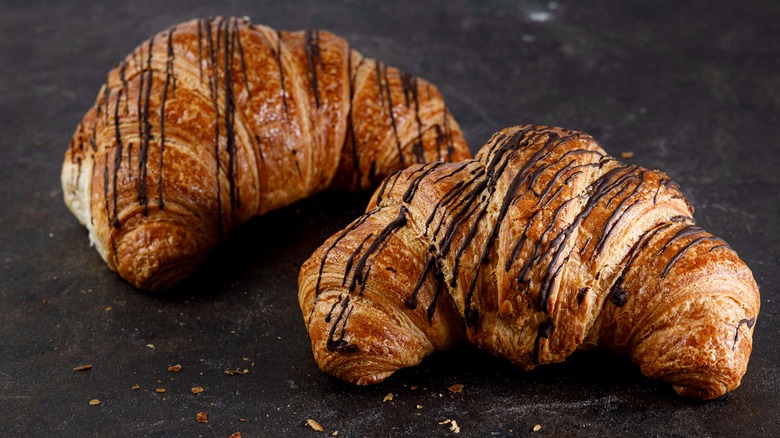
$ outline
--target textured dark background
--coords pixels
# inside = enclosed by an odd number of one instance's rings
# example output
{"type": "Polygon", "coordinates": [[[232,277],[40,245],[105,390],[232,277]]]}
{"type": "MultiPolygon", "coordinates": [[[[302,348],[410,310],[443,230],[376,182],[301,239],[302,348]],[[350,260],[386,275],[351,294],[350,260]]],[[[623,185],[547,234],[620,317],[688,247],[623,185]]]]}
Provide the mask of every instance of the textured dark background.
{"type": "Polygon", "coordinates": [[[780,436],[780,313],[779,145],[780,107],[780,3],[773,1],[658,1],[654,2],[496,1],[389,2],[223,1],[34,2],[5,0],[0,21],[0,436],[227,436],[237,431],[246,436],[317,436],[304,422],[311,417],[339,436],[454,436],[443,420],[456,419],[463,436],[780,436]],[[437,355],[373,388],[353,388],[320,373],[313,360],[296,300],[297,269],[322,241],[360,213],[367,197],[325,193],[238,228],[195,277],[170,295],[139,293],[109,270],[88,243],[86,233],[63,205],[59,177],[62,156],[78,121],[93,101],[108,69],[141,41],[181,20],[218,14],[239,15],[283,29],[322,28],[341,34],[363,53],[431,80],[439,86],[475,151],[495,130],[518,123],[551,124],[590,132],[609,152],[635,151],[634,163],[665,170],[679,183],[696,207],[698,223],[729,241],[754,272],[762,293],[762,310],[757,323],[750,366],[739,390],[708,403],[678,399],[668,386],[645,379],[629,361],[600,352],[577,354],[568,361],[527,373],[470,347],[437,355]],[[248,375],[225,376],[226,368],[249,368],[248,375]],[[198,411],[209,412],[208,424],[195,423],[198,411]],[[77,374],[72,368],[87,362],[93,370],[77,374]],[[447,391],[452,384],[464,384],[461,394],[447,391]],[[172,363],[184,367],[177,375],[166,370],[172,363]],[[195,384],[206,388],[200,396],[189,393],[195,384]]]}

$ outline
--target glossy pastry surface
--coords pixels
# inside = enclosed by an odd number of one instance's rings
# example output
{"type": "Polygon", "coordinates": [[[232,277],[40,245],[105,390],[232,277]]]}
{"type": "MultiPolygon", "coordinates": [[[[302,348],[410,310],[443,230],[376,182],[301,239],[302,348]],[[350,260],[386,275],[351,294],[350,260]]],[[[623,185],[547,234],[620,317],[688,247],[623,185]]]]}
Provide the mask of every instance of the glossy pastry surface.
{"type": "Polygon", "coordinates": [[[465,340],[528,369],[541,364],[562,361],[576,350],[602,347],[631,358],[645,375],[669,382],[680,395],[704,399],[714,398],[739,386],[752,349],[752,334],[759,309],[759,293],[751,272],[726,242],[695,225],[692,208],[676,185],[665,173],[622,163],[609,156],[589,135],[565,129],[529,125],[507,128],[494,135],[473,160],[412,166],[387,178],[376,192],[365,214],[324,243],[302,267],[299,279],[299,300],[317,363],[325,371],[355,384],[377,383],[402,367],[414,365],[427,355],[465,340]]]}
{"type": "Polygon", "coordinates": [[[218,17],[181,23],[145,41],[110,71],[93,105],[77,128],[65,156],[61,175],[65,202],[80,222],[88,228],[90,239],[110,268],[138,287],[146,289],[167,288],[194,271],[231,228],[255,216],[289,204],[327,188],[370,189],[391,171],[415,163],[462,160],[470,156],[459,127],[448,111],[435,85],[357,53],[344,39],[324,31],[281,32],[243,19],[218,17]]]}

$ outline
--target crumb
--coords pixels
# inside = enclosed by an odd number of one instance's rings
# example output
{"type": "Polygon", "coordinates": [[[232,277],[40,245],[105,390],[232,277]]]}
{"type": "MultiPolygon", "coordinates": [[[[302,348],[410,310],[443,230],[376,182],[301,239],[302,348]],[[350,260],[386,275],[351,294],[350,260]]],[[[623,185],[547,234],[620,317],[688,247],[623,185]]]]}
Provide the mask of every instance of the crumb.
{"type": "Polygon", "coordinates": [[[199,423],[207,423],[208,421],[208,414],[205,412],[198,412],[196,415],[196,421],[199,423]]]}
{"type": "Polygon", "coordinates": [[[167,390],[164,388],[157,388],[154,390],[158,393],[165,393],[167,390]]]}
{"type": "Polygon", "coordinates": [[[537,432],[542,428],[540,424],[535,424],[537,425],[534,425],[532,430],[535,432],[537,432]]]}
{"type": "Polygon", "coordinates": [[[624,159],[629,159],[634,157],[635,153],[632,151],[622,151],[620,154],[621,158],[624,159]]]}
{"type": "Polygon", "coordinates": [[[191,388],[191,390],[192,394],[196,394],[196,395],[203,392],[204,390],[204,388],[199,386],[195,386],[191,388]]]}
{"type": "Polygon", "coordinates": [[[132,390],[140,390],[140,386],[137,384],[136,384],[131,387],[132,390]]]}
{"type": "Polygon", "coordinates": [[[154,349],[155,348],[154,344],[149,343],[151,344],[146,344],[146,348],[147,347],[151,349],[154,349]]]}
{"type": "Polygon", "coordinates": [[[112,306],[108,306],[103,309],[107,312],[109,312],[113,309],[112,306]]]}
{"type": "Polygon", "coordinates": [[[416,404],[416,408],[418,409],[422,409],[423,407],[423,406],[418,404],[417,406],[416,404]]]}
{"type": "Polygon", "coordinates": [[[178,373],[182,368],[182,366],[178,364],[170,366],[167,368],[169,372],[171,372],[178,373]]]}
{"type": "Polygon", "coordinates": [[[245,418],[239,418],[239,422],[243,422],[242,423],[247,421],[247,419],[245,418]]]}
{"type": "Polygon", "coordinates": [[[158,385],[163,383],[162,382],[160,379],[159,379],[157,379],[156,382],[158,385]]]}
{"type": "Polygon", "coordinates": [[[308,426],[314,430],[318,432],[323,432],[324,428],[316,421],[312,419],[307,419],[306,424],[308,426]]]}
{"type": "Polygon", "coordinates": [[[94,406],[98,405],[102,402],[98,399],[93,399],[89,401],[89,405],[94,406]]]}
{"type": "Polygon", "coordinates": [[[244,370],[238,369],[234,369],[236,370],[231,369],[227,369],[226,371],[225,369],[225,374],[233,376],[234,375],[243,375],[248,373],[249,371],[249,369],[242,369],[244,370]]]}
{"type": "Polygon", "coordinates": [[[84,371],[88,371],[92,369],[93,365],[91,364],[81,364],[83,365],[79,365],[73,368],[73,371],[80,371],[78,372],[84,371]]]}
{"type": "Polygon", "coordinates": [[[247,357],[243,357],[243,361],[248,362],[249,362],[250,359],[247,357]]]}
{"type": "Polygon", "coordinates": [[[228,437],[230,438],[241,438],[241,433],[239,432],[235,432],[228,437]]]}
{"type": "Polygon", "coordinates": [[[332,436],[336,436],[340,433],[338,432],[340,431],[336,430],[332,432],[331,435],[332,436]]]}
{"type": "Polygon", "coordinates": [[[450,430],[455,433],[459,433],[460,432],[460,428],[455,420],[448,419],[438,423],[440,425],[444,425],[449,424],[450,426],[450,430]]]}
{"type": "Polygon", "coordinates": [[[46,305],[50,302],[45,298],[44,297],[41,301],[41,303],[44,305],[46,305]]]}
{"type": "Polygon", "coordinates": [[[454,393],[461,393],[463,389],[464,385],[460,384],[455,384],[449,387],[448,386],[448,390],[454,393]]]}
{"type": "Polygon", "coordinates": [[[392,401],[393,399],[393,394],[391,393],[389,393],[384,397],[383,402],[392,401]]]}
{"type": "Polygon", "coordinates": [[[411,385],[410,388],[411,390],[415,390],[419,388],[419,386],[417,385],[411,385]]]}

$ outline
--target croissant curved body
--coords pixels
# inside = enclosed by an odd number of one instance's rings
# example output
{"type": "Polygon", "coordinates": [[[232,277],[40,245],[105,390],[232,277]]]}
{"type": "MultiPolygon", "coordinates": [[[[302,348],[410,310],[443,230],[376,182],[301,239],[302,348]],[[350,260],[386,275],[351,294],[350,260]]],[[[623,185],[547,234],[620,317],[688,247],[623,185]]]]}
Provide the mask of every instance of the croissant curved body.
{"type": "Polygon", "coordinates": [[[366,189],[378,182],[391,171],[415,163],[468,158],[469,153],[459,127],[449,113],[438,90],[428,82],[361,55],[343,39],[323,31],[284,32],[231,17],[188,21],[158,34],[139,46],[110,72],[94,104],[77,127],[61,168],[65,203],[89,231],[90,239],[109,266],[134,285],[146,289],[164,289],[190,274],[233,227],[253,217],[328,188],[366,189]]]}
{"type": "Polygon", "coordinates": [[[664,173],[621,163],[606,154],[589,135],[557,128],[518,125],[495,134],[474,159],[458,163],[433,163],[411,167],[389,176],[377,190],[365,214],[324,243],[303,266],[299,278],[299,299],[316,361],[324,371],[356,384],[378,383],[398,369],[418,363],[424,356],[466,340],[529,370],[539,364],[562,361],[575,351],[599,346],[630,357],[645,375],[669,382],[680,395],[704,399],[714,398],[740,385],[752,347],[752,334],[759,309],[759,291],[750,271],[728,244],[693,224],[693,210],[676,185],[664,173]]]}

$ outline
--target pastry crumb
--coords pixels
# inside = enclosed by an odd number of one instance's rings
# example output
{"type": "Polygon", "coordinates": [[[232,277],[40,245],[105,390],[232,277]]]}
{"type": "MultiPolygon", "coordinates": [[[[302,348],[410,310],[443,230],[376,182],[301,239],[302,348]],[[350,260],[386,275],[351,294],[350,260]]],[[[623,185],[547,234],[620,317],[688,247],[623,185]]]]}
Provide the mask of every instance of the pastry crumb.
{"type": "Polygon", "coordinates": [[[164,388],[157,388],[154,390],[158,393],[165,393],[167,390],[164,388]]]}
{"type": "Polygon", "coordinates": [[[73,368],[73,371],[83,372],[84,371],[88,371],[92,369],[93,365],[91,364],[81,364],[83,365],[79,365],[73,368]]]}
{"type": "Polygon", "coordinates": [[[438,423],[440,425],[445,425],[449,424],[450,425],[449,429],[454,433],[458,433],[460,432],[460,428],[456,421],[457,420],[455,420],[448,419],[438,423]]]}
{"type": "Polygon", "coordinates": [[[196,414],[196,421],[199,423],[207,423],[208,421],[208,414],[205,412],[201,411],[196,414]]]}
{"type": "Polygon", "coordinates": [[[172,365],[167,368],[169,372],[171,372],[178,373],[180,370],[181,372],[182,367],[180,364],[174,364],[176,365],[172,365]]]}
{"type": "Polygon", "coordinates": [[[307,419],[306,424],[309,427],[318,432],[323,432],[324,428],[317,421],[313,419],[307,419]]]}
{"type": "Polygon", "coordinates": [[[460,384],[455,384],[447,388],[449,391],[455,393],[461,393],[464,387],[464,385],[460,384]]]}
{"type": "Polygon", "coordinates": [[[410,388],[411,390],[415,390],[419,388],[419,386],[417,385],[411,385],[410,388]]]}
{"type": "Polygon", "coordinates": [[[140,385],[136,384],[131,387],[132,390],[141,390],[140,385]]]}
{"type": "Polygon", "coordinates": [[[534,425],[532,430],[535,432],[539,432],[537,431],[541,430],[542,426],[539,424],[535,424],[537,425],[534,425]]]}
{"type": "Polygon", "coordinates": [[[151,344],[146,344],[146,348],[147,347],[151,349],[154,349],[155,348],[154,344],[149,343],[151,344]]]}
{"type": "Polygon", "coordinates": [[[196,395],[203,392],[204,390],[204,388],[199,386],[195,386],[191,388],[191,390],[192,394],[196,394],[196,395]]]}
{"type": "Polygon", "coordinates": [[[383,402],[392,401],[393,399],[393,394],[391,393],[389,393],[384,397],[383,402]]]}
{"type": "Polygon", "coordinates": [[[228,437],[230,438],[241,438],[241,433],[239,432],[235,432],[228,437]]]}
{"type": "Polygon", "coordinates": [[[248,373],[250,369],[227,369],[226,371],[225,369],[225,374],[233,376],[234,375],[243,375],[248,373]]]}
{"type": "Polygon", "coordinates": [[[96,406],[100,404],[102,402],[98,399],[93,399],[89,401],[89,405],[92,406],[96,406]]]}
{"type": "Polygon", "coordinates": [[[632,151],[622,151],[620,154],[621,158],[624,159],[629,159],[634,157],[635,153],[632,151]]]}

